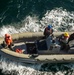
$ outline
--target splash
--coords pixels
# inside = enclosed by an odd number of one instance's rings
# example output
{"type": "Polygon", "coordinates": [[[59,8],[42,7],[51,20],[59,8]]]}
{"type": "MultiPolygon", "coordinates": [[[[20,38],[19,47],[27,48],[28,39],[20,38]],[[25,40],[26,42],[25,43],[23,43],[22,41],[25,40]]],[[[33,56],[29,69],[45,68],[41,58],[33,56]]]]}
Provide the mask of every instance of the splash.
{"type": "Polygon", "coordinates": [[[50,24],[52,24],[54,31],[74,31],[74,12],[69,12],[65,9],[61,8],[56,8],[50,11],[48,10],[44,16],[43,16],[41,20],[38,19],[38,16],[34,15],[35,16],[29,16],[31,15],[28,16],[23,20],[19,23],[15,24],[17,23],[13,24],[13,23],[10,25],[4,26],[1,28],[0,29],[0,36],[2,36],[6,33],[14,34],[14,33],[29,32],[41,32],[39,31],[43,32],[45,27],[50,24]]]}
{"type": "Polygon", "coordinates": [[[21,63],[23,64],[13,61],[11,61],[5,58],[1,57],[0,62],[0,69],[2,69],[2,73],[6,74],[19,75],[35,75],[35,73],[37,73],[41,65],[35,64],[29,64],[21,63]]]}
{"type": "Polygon", "coordinates": [[[39,23],[37,19],[37,17],[34,17],[28,16],[20,23],[19,23],[15,24],[17,23],[13,24],[13,23],[10,25],[4,26],[0,28],[0,38],[2,35],[3,37],[5,33],[13,34],[16,33],[29,32],[38,32],[39,30],[39,23]]]}
{"type": "Polygon", "coordinates": [[[2,69],[2,73],[4,73],[6,75],[10,74],[13,75],[73,75],[74,73],[74,65],[70,63],[71,64],[48,64],[50,63],[42,64],[32,64],[20,63],[13,61],[11,61],[3,57],[1,57],[0,62],[0,69],[2,69]]]}
{"type": "Polygon", "coordinates": [[[47,11],[44,17],[42,18],[41,23],[43,25],[53,24],[52,25],[54,30],[57,31],[74,31],[74,25],[73,27],[74,23],[74,17],[73,19],[74,15],[74,12],[68,12],[65,8],[64,10],[61,8],[57,8],[50,11],[47,11]]]}
{"type": "Polygon", "coordinates": [[[38,32],[39,30],[39,21],[37,16],[31,17],[32,16],[28,16],[27,18],[26,16],[26,19],[22,21],[22,27],[24,25],[25,30],[27,31],[34,32],[38,32]]]}

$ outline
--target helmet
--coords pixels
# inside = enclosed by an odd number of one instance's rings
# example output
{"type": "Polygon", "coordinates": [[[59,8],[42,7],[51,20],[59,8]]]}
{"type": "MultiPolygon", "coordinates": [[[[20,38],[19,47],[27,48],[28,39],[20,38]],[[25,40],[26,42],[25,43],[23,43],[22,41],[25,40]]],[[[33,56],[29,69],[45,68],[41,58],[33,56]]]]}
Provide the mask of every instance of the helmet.
{"type": "Polygon", "coordinates": [[[11,36],[9,34],[5,34],[5,37],[11,36]]]}
{"type": "Polygon", "coordinates": [[[7,35],[9,34],[5,34],[5,37],[9,36],[7,35]]]}
{"type": "Polygon", "coordinates": [[[48,25],[48,29],[51,29],[52,27],[52,25],[48,25]]]}
{"type": "Polygon", "coordinates": [[[66,33],[65,31],[64,36],[68,37],[69,35],[67,31],[66,33]]]}

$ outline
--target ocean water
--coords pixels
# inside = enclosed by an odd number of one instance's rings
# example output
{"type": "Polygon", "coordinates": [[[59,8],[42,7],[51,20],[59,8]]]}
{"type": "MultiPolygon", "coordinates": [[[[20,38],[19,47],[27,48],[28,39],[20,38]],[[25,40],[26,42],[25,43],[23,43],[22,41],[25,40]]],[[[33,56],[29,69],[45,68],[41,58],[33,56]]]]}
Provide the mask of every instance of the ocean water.
{"type": "MultiPolygon", "coordinates": [[[[45,27],[50,24],[52,24],[54,31],[74,31],[74,0],[0,0],[0,37],[4,36],[5,33],[14,34],[14,33],[29,32],[27,31],[34,32],[43,32],[45,27]]],[[[1,56],[0,57],[0,75],[74,75],[74,63],[63,63],[57,64],[59,63],[53,64],[48,63],[44,64],[26,64],[18,63],[14,61],[7,60],[7,59],[1,56]]]]}

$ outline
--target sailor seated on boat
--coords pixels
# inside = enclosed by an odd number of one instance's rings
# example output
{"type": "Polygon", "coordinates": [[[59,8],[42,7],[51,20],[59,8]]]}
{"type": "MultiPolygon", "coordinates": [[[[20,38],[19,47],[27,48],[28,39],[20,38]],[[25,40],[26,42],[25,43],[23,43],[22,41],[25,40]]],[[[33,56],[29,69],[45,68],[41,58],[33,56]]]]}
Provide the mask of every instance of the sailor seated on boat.
{"type": "Polygon", "coordinates": [[[13,43],[11,35],[7,34],[5,34],[5,36],[2,46],[6,48],[10,48],[12,50],[13,43]]]}
{"type": "Polygon", "coordinates": [[[61,49],[59,50],[63,50],[68,51],[70,48],[68,44],[69,35],[68,32],[65,32],[65,33],[59,36],[58,39],[59,42],[61,46],[61,49]]]}
{"type": "Polygon", "coordinates": [[[68,43],[73,40],[74,40],[74,33],[72,33],[69,38],[68,43]]]}
{"type": "Polygon", "coordinates": [[[43,34],[44,34],[45,39],[46,38],[50,36],[51,34],[53,37],[53,32],[52,25],[48,25],[45,29],[43,34]]]}
{"type": "Polygon", "coordinates": [[[74,47],[74,33],[72,33],[69,38],[68,41],[68,45],[69,43],[70,48],[73,47],[74,47]]]}

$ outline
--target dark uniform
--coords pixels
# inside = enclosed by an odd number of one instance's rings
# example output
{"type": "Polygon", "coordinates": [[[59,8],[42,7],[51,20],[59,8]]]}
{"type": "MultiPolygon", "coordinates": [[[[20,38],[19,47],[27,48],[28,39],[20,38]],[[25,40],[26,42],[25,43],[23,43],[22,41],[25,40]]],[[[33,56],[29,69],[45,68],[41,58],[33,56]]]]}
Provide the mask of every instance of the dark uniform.
{"type": "Polygon", "coordinates": [[[45,38],[46,38],[50,35],[54,36],[53,35],[53,30],[51,26],[47,26],[49,27],[46,27],[43,34],[44,34],[45,38]]]}

